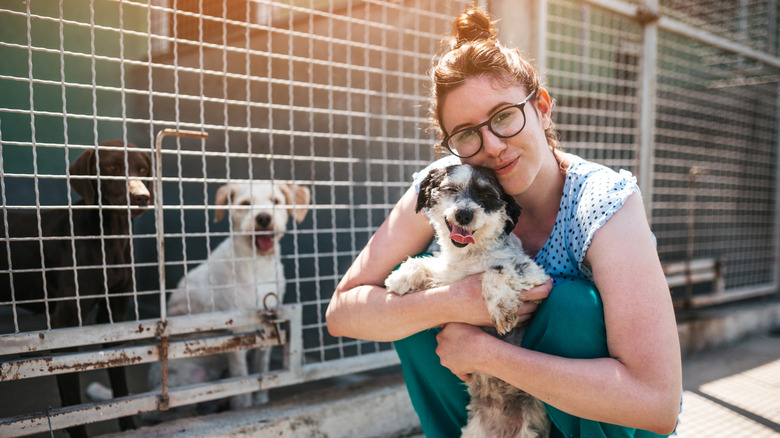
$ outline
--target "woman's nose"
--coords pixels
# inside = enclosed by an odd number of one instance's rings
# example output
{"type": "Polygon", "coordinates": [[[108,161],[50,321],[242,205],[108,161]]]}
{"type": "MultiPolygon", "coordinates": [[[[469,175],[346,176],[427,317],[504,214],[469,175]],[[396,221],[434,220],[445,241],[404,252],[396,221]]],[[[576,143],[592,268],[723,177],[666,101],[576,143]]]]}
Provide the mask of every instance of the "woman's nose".
{"type": "Polygon", "coordinates": [[[481,127],[481,133],[483,144],[483,149],[486,154],[490,156],[497,156],[506,148],[506,144],[503,139],[496,136],[487,126],[481,127]]]}

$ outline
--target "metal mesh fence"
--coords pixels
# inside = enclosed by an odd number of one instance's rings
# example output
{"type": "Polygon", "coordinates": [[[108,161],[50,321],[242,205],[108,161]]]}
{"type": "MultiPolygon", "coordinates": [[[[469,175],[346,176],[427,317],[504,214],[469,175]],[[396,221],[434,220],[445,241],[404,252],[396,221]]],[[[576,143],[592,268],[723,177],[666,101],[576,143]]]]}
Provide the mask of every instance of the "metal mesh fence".
{"type": "Polygon", "coordinates": [[[726,287],[731,290],[772,284],[775,280],[776,234],[777,112],[778,72],[754,62],[668,33],[660,33],[659,46],[653,222],[660,252],[667,261],[684,259],[691,244],[694,258],[710,257],[723,260],[726,268],[726,287]],[[689,243],[688,222],[693,220],[695,233],[689,243]]]}
{"type": "MultiPolygon", "coordinates": [[[[94,421],[96,411],[106,418],[159,409],[160,391],[145,385],[148,367],[166,354],[172,358],[193,355],[182,336],[195,334],[203,351],[228,351],[233,338],[210,334],[219,328],[241,326],[242,343],[275,346],[270,379],[261,375],[170,393],[171,407],[397,364],[391,344],[330,337],[324,323],[325,309],[339,279],[409,184],[412,173],[434,159],[430,135],[426,134],[427,71],[453,16],[469,2],[397,1],[80,0],[76,2],[10,2],[0,5],[0,193],[3,205],[0,281],[9,286],[0,298],[0,391],[24,393],[33,384],[48,388],[35,401],[13,396],[0,406],[0,417],[21,416],[0,424],[6,430],[48,431],[41,401],[59,407],[51,376],[68,370],[99,370],[119,364],[141,377],[132,397],[107,409],[102,402],[87,403],[85,412],[55,408],[55,429],[94,421]],[[70,188],[88,180],[107,191],[111,181],[128,183],[133,179],[145,183],[157,200],[144,210],[127,195],[117,205],[98,199],[98,212],[123,215],[126,235],[100,223],[92,232],[92,261],[82,266],[76,253],[85,239],[76,234],[82,194],[70,188]],[[274,216],[295,207],[307,210],[301,221],[288,218],[270,274],[244,273],[244,267],[261,263],[262,255],[231,252],[225,264],[213,261],[226,240],[261,245],[262,233],[241,227],[240,216],[261,207],[274,216]],[[134,148],[108,146],[124,159],[120,173],[79,174],[69,166],[110,138],[137,144],[152,164],[148,175],[133,175],[128,164],[134,148]],[[185,312],[168,315],[159,295],[178,290],[180,280],[201,266],[226,277],[205,288],[205,313],[194,307],[196,283],[184,282],[185,312]],[[221,298],[245,288],[276,290],[285,309],[273,320],[260,296],[231,314],[218,307],[221,298]],[[67,323],[58,321],[54,311],[65,302],[87,310],[93,296],[106,305],[124,296],[128,310],[101,315],[100,307],[67,323]],[[220,189],[252,181],[270,186],[279,196],[245,204],[236,195],[220,199],[220,189]],[[97,283],[78,283],[76,297],[55,295],[63,274],[85,278],[95,271],[97,283]],[[15,244],[26,244],[39,265],[20,268],[8,251],[15,244]],[[44,233],[43,217],[51,212],[64,215],[67,232],[57,236],[44,233]],[[64,262],[48,260],[43,246],[60,241],[64,262]],[[12,278],[26,275],[42,284],[36,288],[13,288],[12,278]],[[165,129],[207,134],[206,139],[157,135],[165,129]],[[311,201],[285,197],[282,189],[307,188],[311,201]],[[131,273],[120,289],[109,285],[117,269],[131,273]],[[112,258],[110,248],[116,241],[126,241],[124,259],[112,258]],[[14,232],[18,214],[25,213],[26,235],[14,232]],[[286,344],[269,338],[275,330],[288,334],[286,344]],[[53,361],[59,369],[52,373],[38,366],[53,361]],[[167,354],[161,344],[170,334],[172,343],[167,354]]],[[[643,23],[609,8],[642,2],[547,1],[546,83],[557,102],[554,118],[565,150],[612,167],[641,171],[640,142],[642,75],[656,73],[651,218],[663,262],[672,263],[690,258],[723,260],[727,292],[777,288],[777,218],[778,72],[776,66],[661,29],[658,36],[656,72],[642,71],[643,23]]],[[[662,2],[661,14],[749,50],[778,55],[777,1],[662,2]]],[[[248,192],[254,198],[265,192],[259,185],[248,192]]],[[[109,164],[99,153],[95,167],[109,164]]]]}
{"type": "Polygon", "coordinates": [[[731,0],[723,1],[661,0],[660,4],[661,14],[670,17],[727,40],[743,44],[752,49],[775,55],[779,54],[778,38],[780,30],[778,26],[778,3],[771,0],[753,0],[749,1],[731,0]]]}
{"type": "Polygon", "coordinates": [[[566,151],[614,168],[624,168],[635,172],[638,164],[639,83],[640,29],[637,24],[608,12],[575,2],[553,1],[549,3],[547,66],[547,79],[551,94],[556,100],[554,119],[561,136],[561,145],[566,151]]]}
{"type": "MultiPolygon", "coordinates": [[[[286,374],[264,381],[264,389],[396,363],[389,344],[330,338],[324,325],[324,310],[339,278],[409,184],[411,174],[432,160],[431,138],[425,133],[427,70],[452,17],[466,2],[405,1],[193,1],[183,0],[115,1],[94,0],[75,3],[35,2],[4,4],[0,9],[2,36],[0,139],[2,143],[2,197],[5,217],[23,210],[38,216],[51,210],[70,211],[78,208],[79,195],[68,190],[75,177],[66,170],[81,154],[110,138],[137,144],[159,171],[141,178],[160,198],[156,209],[133,219],[128,237],[93,232],[103,243],[115,238],[127,242],[130,258],[118,264],[103,253],[94,267],[107,273],[99,284],[81,287],[78,297],[95,294],[108,304],[120,295],[129,298],[128,321],[134,321],[153,354],[128,352],[129,362],[149,365],[161,354],[153,335],[161,315],[170,317],[169,331],[184,333],[219,326],[195,307],[194,283],[186,283],[188,321],[166,314],[160,306],[160,290],[175,291],[181,278],[206,264],[211,275],[226,275],[221,284],[206,287],[207,314],[219,309],[220,296],[248,288],[273,288],[278,277],[284,277],[281,303],[296,310],[281,328],[292,333],[293,359],[275,356],[273,369],[286,374]],[[236,217],[256,206],[219,202],[219,188],[251,181],[308,188],[311,198],[303,221],[287,220],[277,255],[283,267],[270,278],[241,275],[261,257],[234,253],[226,265],[212,261],[223,242],[256,239],[254,232],[242,229],[236,217]],[[119,292],[110,289],[111,270],[131,268],[133,281],[119,292]],[[160,153],[156,153],[157,136],[164,128],[206,133],[207,139],[159,137],[160,153]],[[369,359],[355,365],[344,364],[344,359],[369,359]]],[[[61,322],[52,321],[55,305],[83,299],[50,295],[45,291],[26,301],[17,290],[0,299],[5,345],[19,345],[0,352],[17,374],[4,373],[0,386],[35,381],[37,359],[25,359],[25,344],[38,329],[53,333],[36,348],[79,347],[96,370],[111,365],[101,357],[104,341],[125,341],[139,337],[122,334],[132,327],[117,314],[108,321],[119,330],[103,337],[90,327],[99,320],[92,314],[64,325],[84,327],[77,336],[57,336],[61,322]],[[25,309],[32,303],[44,305],[34,313],[25,309]]],[[[4,236],[4,246],[29,240],[44,263],[31,273],[46,281],[54,272],[81,270],[75,255],[61,267],[46,261],[42,243],[55,239],[35,230],[29,237],[4,236]]],[[[110,413],[155,409],[152,392],[110,413]]],[[[3,409],[3,416],[39,411],[39,405],[23,403],[3,409]]],[[[259,384],[251,379],[241,388],[223,386],[210,397],[230,395],[259,384]]],[[[9,427],[35,427],[47,429],[39,419],[18,420],[9,427]]],[[[71,232],[62,238],[73,243],[66,253],[75,252],[80,240],[71,232]]],[[[71,415],[55,428],[89,421],[71,415]]],[[[260,205],[274,213],[296,202],[282,199],[279,207],[260,205]]],[[[187,393],[172,394],[171,405],[185,403],[187,393]]],[[[2,271],[3,281],[18,273],[12,266],[2,271]]],[[[262,310],[265,303],[258,298],[248,306],[262,310]]],[[[56,392],[42,398],[57,407],[56,392]]],[[[113,178],[127,183],[132,177],[126,173],[113,178]]],[[[100,211],[116,209],[100,205],[100,211]]]]}
{"type": "MultiPolygon", "coordinates": [[[[642,28],[637,20],[612,11],[573,1],[551,1],[548,8],[547,79],[558,106],[555,120],[562,135],[561,142],[566,150],[609,166],[640,172],[640,154],[640,75],[655,74],[654,142],[652,156],[650,197],[651,221],[662,262],[670,264],[712,260],[723,277],[727,295],[756,290],[773,291],[777,281],[777,234],[776,216],[778,120],[778,69],[740,54],[739,48],[773,53],[777,8],[776,2],[661,2],[661,14],[719,37],[735,44],[735,52],[663,29],[658,34],[656,72],[641,72],[642,46],[642,28]]],[[[695,294],[712,294],[714,285],[705,283],[695,294]]]]}

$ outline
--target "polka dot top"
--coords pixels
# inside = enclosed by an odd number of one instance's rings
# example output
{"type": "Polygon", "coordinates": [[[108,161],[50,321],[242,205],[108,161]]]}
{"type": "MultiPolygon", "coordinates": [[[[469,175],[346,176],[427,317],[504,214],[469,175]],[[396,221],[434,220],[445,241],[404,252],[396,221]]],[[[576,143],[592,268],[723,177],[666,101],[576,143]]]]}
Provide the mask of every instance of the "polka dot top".
{"type": "MultiPolygon", "coordinates": [[[[630,172],[623,170],[616,172],[611,169],[569,154],[572,160],[567,173],[557,219],[550,237],[534,259],[553,279],[554,286],[575,279],[582,279],[593,281],[591,270],[583,261],[595,233],[614,213],[620,209],[631,194],[639,191],[635,178],[630,172]]],[[[428,172],[433,169],[460,163],[456,156],[448,156],[433,163],[421,171],[414,174],[414,188],[419,191],[419,184],[428,172]]]]}
{"type": "Polygon", "coordinates": [[[620,209],[631,194],[639,191],[635,178],[630,172],[623,170],[616,172],[606,167],[572,155],[572,161],[567,173],[557,219],[550,237],[534,259],[553,279],[554,285],[575,279],[585,279],[593,282],[592,271],[583,261],[595,233],[614,213],[620,209]]]}

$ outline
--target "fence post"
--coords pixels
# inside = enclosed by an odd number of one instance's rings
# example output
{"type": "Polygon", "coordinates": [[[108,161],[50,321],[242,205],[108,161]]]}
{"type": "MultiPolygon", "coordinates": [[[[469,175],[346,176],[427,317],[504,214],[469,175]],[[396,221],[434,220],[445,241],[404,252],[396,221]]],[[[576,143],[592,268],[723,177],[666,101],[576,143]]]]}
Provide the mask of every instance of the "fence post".
{"type": "Polygon", "coordinates": [[[517,47],[522,54],[530,58],[534,63],[539,73],[544,77],[546,62],[547,6],[547,0],[494,0],[489,2],[489,11],[499,19],[497,26],[500,31],[499,38],[507,47],[517,47]]]}
{"type": "Polygon", "coordinates": [[[645,0],[644,8],[640,8],[639,18],[642,29],[642,44],[640,74],[640,87],[639,94],[640,108],[638,172],[639,185],[642,191],[643,199],[648,222],[652,224],[653,175],[654,159],[654,142],[656,102],[656,77],[658,42],[658,27],[657,23],[659,10],[658,0],[645,0]]]}
{"type": "Polygon", "coordinates": [[[780,81],[777,88],[775,111],[775,166],[775,187],[774,185],[775,195],[774,245],[775,253],[775,262],[773,280],[773,286],[777,292],[775,293],[780,294],[780,81]]]}

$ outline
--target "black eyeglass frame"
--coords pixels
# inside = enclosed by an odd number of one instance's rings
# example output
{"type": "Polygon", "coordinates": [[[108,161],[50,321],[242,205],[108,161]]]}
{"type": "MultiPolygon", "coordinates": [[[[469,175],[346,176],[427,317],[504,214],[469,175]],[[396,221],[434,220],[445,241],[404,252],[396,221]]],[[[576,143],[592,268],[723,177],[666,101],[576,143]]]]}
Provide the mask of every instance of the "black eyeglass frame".
{"type": "Polygon", "coordinates": [[[536,91],[535,89],[520,103],[504,107],[495,112],[488,120],[480,124],[466,128],[460,129],[449,135],[447,135],[441,143],[441,146],[446,147],[449,152],[460,158],[469,158],[474,156],[480,152],[484,146],[484,140],[481,133],[481,129],[483,126],[487,126],[491,133],[500,138],[509,138],[521,133],[526,124],[527,120],[524,110],[524,108],[536,91]],[[506,110],[517,106],[523,116],[523,125],[518,131],[513,134],[504,136],[494,131],[490,123],[500,114],[506,110]],[[449,140],[454,136],[466,130],[474,130],[480,138],[480,146],[473,154],[467,155],[460,155],[453,150],[449,144],[449,140]]]}

